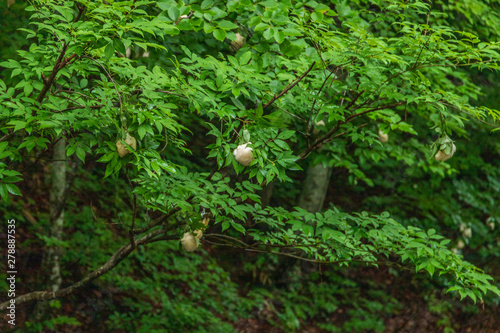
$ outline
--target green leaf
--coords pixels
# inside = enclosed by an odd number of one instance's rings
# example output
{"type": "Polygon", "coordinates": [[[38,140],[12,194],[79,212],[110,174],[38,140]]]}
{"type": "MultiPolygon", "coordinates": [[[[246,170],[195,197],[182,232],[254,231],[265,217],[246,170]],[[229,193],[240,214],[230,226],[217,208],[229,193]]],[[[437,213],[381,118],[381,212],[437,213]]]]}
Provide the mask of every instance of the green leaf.
{"type": "Polygon", "coordinates": [[[230,30],[238,28],[239,27],[235,24],[231,22],[226,20],[223,20],[218,22],[218,28],[226,30],[230,30]]]}
{"type": "Polygon", "coordinates": [[[252,53],[251,51],[247,51],[239,56],[239,61],[240,65],[244,65],[248,64],[250,60],[252,57],[252,53]]]}
{"type": "Polygon", "coordinates": [[[268,28],[269,28],[269,24],[265,23],[260,23],[258,24],[257,24],[254,30],[255,32],[262,31],[268,28]]]}
{"type": "Polygon", "coordinates": [[[277,43],[279,44],[283,43],[284,39],[285,39],[285,35],[283,31],[281,30],[276,29],[274,32],[274,37],[277,43]]]}
{"type": "Polygon", "coordinates": [[[15,120],[13,120],[7,123],[9,125],[14,125],[14,132],[15,132],[26,127],[27,123],[23,121],[15,120]]]}
{"type": "Polygon", "coordinates": [[[235,221],[231,221],[231,225],[234,229],[243,234],[245,234],[245,232],[246,232],[244,227],[243,226],[239,224],[234,222],[235,221]]]}
{"type": "Polygon", "coordinates": [[[170,6],[168,9],[168,14],[171,19],[175,22],[179,17],[180,16],[180,12],[178,8],[174,6],[170,6]]]}
{"type": "Polygon", "coordinates": [[[124,54],[126,53],[126,50],[124,44],[118,39],[114,39],[113,42],[113,46],[116,51],[121,53],[124,54]]]}
{"type": "Polygon", "coordinates": [[[8,142],[4,141],[6,142],[0,142],[0,152],[3,152],[8,145],[8,142]]]}
{"type": "Polygon", "coordinates": [[[466,289],[465,291],[468,296],[474,301],[475,304],[477,300],[477,297],[473,291],[469,289],[466,289]]]}
{"type": "Polygon", "coordinates": [[[224,41],[226,37],[226,32],[225,30],[217,29],[213,31],[213,35],[216,39],[220,41],[224,41]]]}
{"type": "Polygon", "coordinates": [[[114,152],[110,152],[106,154],[102,156],[100,156],[102,157],[98,159],[97,162],[109,162],[114,157],[116,153],[114,152]]]}
{"type": "Polygon", "coordinates": [[[105,59],[109,60],[113,55],[114,53],[114,47],[112,42],[105,47],[105,59]]]}
{"type": "Polygon", "coordinates": [[[8,190],[6,186],[6,184],[0,183],[0,197],[2,197],[6,202],[8,199],[8,190]]]}
{"type": "Polygon", "coordinates": [[[22,195],[21,191],[19,189],[16,185],[12,184],[6,184],[7,191],[13,195],[20,196],[22,195]]]}
{"type": "Polygon", "coordinates": [[[272,38],[273,38],[274,34],[274,29],[271,27],[269,27],[263,34],[264,38],[268,40],[272,38]]]}
{"type": "Polygon", "coordinates": [[[84,150],[80,147],[78,146],[76,150],[76,154],[79,159],[84,163],[85,163],[85,158],[86,154],[84,150]]]}
{"type": "Polygon", "coordinates": [[[279,139],[286,140],[293,136],[295,133],[295,131],[291,130],[286,130],[279,133],[278,138],[279,139]]]}
{"type": "Polygon", "coordinates": [[[431,264],[430,264],[425,267],[427,271],[428,271],[431,276],[433,276],[435,269],[435,267],[431,264]]]}
{"type": "Polygon", "coordinates": [[[0,63],[0,67],[11,68],[11,69],[16,68],[21,68],[21,65],[16,61],[12,59],[7,60],[9,61],[5,61],[0,63]]]}
{"type": "Polygon", "coordinates": [[[208,9],[212,7],[214,3],[214,0],[204,0],[201,4],[201,9],[204,10],[208,9]]]}

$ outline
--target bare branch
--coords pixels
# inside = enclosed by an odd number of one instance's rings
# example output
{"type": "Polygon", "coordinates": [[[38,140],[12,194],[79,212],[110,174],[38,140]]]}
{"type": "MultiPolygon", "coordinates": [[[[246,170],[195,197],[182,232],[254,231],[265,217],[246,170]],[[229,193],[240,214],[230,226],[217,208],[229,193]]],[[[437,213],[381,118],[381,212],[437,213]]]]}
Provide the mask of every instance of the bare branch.
{"type": "MultiPolygon", "coordinates": [[[[70,286],[56,291],[38,291],[29,293],[18,297],[14,299],[16,304],[19,305],[35,301],[40,301],[49,300],[66,296],[72,294],[92,281],[103,275],[115,267],[129,255],[134,249],[131,244],[128,244],[123,246],[115,252],[107,262],[96,270],[86,276],[86,277],[70,286]]],[[[163,228],[155,230],[136,241],[137,246],[146,244],[152,240],[155,237],[165,232],[163,228]]],[[[10,301],[0,303],[0,310],[5,310],[10,303],[10,301]]],[[[175,235],[168,238],[167,237],[163,238],[171,240],[178,238],[175,235]]]]}

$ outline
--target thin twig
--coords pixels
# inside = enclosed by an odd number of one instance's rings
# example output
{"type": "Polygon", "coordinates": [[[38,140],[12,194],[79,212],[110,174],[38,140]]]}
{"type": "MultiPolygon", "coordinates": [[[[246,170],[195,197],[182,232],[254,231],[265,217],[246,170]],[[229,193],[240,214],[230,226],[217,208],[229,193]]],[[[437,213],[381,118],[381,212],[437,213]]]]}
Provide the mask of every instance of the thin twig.
{"type": "Polygon", "coordinates": [[[362,112],[354,114],[348,117],[344,122],[346,123],[352,120],[353,119],[365,114],[376,111],[390,108],[394,107],[399,106],[405,103],[406,102],[402,101],[400,102],[386,105],[372,109],[366,110],[362,112]]]}
{"type": "Polygon", "coordinates": [[[89,96],[79,92],[70,90],[58,90],[54,93],[58,94],[57,93],[61,92],[63,93],[76,94],[89,99],[92,99],[96,101],[100,101],[100,100],[91,96],[89,96]]]}
{"type": "Polygon", "coordinates": [[[311,65],[306,72],[304,72],[301,76],[291,83],[284,88],[279,94],[274,96],[267,104],[263,106],[263,109],[266,109],[271,105],[278,99],[288,92],[291,89],[303,79],[313,68],[316,62],[314,61],[311,65]]]}
{"type": "Polygon", "coordinates": [[[116,93],[117,94],[120,106],[120,111],[122,108],[122,101],[121,96],[118,90],[116,83],[110,74],[102,64],[96,60],[91,57],[84,55],[83,57],[88,59],[94,62],[100,66],[105,72],[110,80],[114,86],[116,93]]]}
{"type": "Polygon", "coordinates": [[[14,132],[10,132],[12,133],[5,134],[1,139],[0,137],[0,142],[6,141],[7,140],[11,138],[14,134],[14,132]]]}
{"type": "Polygon", "coordinates": [[[314,119],[313,118],[312,120],[312,116],[316,102],[317,102],[317,98],[321,93],[323,89],[331,75],[332,75],[337,72],[331,71],[330,74],[327,75],[317,94],[315,99],[314,100],[310,110],[309,115],[306,132],[306,136],[308,135],[312,126],[312,123],[314,123],[316,119],[318,113],[316,113],[314,119]]]}
{"type": "Polygon", "coordinates": [[[483,120],[473,115],[468,112],[464,111],[457,107],[448,103],[440,101],[438,101],[438,103],[445,105],[454,109],[458,111],[466,114],[473,117],[473,119],[475,119],[485,124],[495,128],[499,128],[500,127],[496,125],[483,120]]]}
{"type": "Polygon", "coordinates": [[[305,159],[312,151],[318,148],[324,144],[326,140],[327,140],[331,137],[337,132],[341,125],[345,124],[362,115],[372,112],[393,107],[403,104],[405,102],[400,102],[392,104],[382,106],[373,109],[369,109],[352,115],[348,117],[343,121],[339,121],[335,126],[322,137],[317,139],[314,143],[302,152],[297,160],[297,161],[305,159]]]}
{"type": "Polygon", "coordinates": [[[80,109],[84,109],[88,107],[88,108],[93,109],[99,109],[105,106],[103,105],[99,105],[91,106],[82,105],[78,106],[75,106],[69,107],[63,110],[58,111],[54,111],[54,113],[60,113],[73,110],[80,109]]]}

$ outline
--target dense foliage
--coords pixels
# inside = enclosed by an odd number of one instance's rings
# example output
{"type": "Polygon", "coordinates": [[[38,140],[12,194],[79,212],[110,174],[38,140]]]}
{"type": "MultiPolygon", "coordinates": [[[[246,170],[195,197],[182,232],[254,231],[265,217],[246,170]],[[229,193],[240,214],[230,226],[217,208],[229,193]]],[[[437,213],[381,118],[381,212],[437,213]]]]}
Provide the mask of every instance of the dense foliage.
{"type": "Polygon", "coordinates": [[[2,216],[17,219],[18,261],[26,263],[19,285],[25,296],[18,300],[18,311],[24,313],[21,330],[43,331],[88,330],[88,324],[106,331],[268,331],[299,331],[310,325],[326,331],[382,331],[405,325],[394,320],[411,302],[437,315],[432,325],[450,332],[457,328],[455,307],[466,313],[477,313],[476,302],[499,311],[498,266],[500,251],[500,145],[497,128],[500,119],[495,92],[499,66],[499,4],[495,1],[346,1],[212,1],[71,1],[39,0],[2,8],[9,30],[0,35],[0,43],[6,50],[0,59],[0,189],[2,216]],[[297,206],[307,168],[318,163],[334,168],[324,209],[313,213],[297,206]],[[40,249],[55,249],[61,253],[62,283],[53,293],[29,294],[37,290],[49,290],[40,249]],[[54,210],[54,174],[48,176],[57,144],[64,147],[68,169],[61,200],[54,210]],[[37,318],[34,302],[50,302],[49,316],[37,318]],[[64,235],[49,232],[62,210],[64,214],[64,235]],[[28,274],[28,262],[34,262],[39,275],[28,274]],[[407,289],[416,299],[403,299],[407,289]]]}

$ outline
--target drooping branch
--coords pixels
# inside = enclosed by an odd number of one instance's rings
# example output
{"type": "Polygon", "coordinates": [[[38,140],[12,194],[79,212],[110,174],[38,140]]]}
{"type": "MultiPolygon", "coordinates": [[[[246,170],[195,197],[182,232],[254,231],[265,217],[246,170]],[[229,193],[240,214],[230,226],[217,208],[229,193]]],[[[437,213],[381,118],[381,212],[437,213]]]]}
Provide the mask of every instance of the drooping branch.
{"type": "MultiPolygon", "coordinates": [[[[322,260],[309,258],[289,252],[283,251],[283,250],[295,248],[313,247],[317,247],[319,244],[290,244],[286,245],[262,243],[247,244],[240,240],[226,235],[218,234],[205,234],[204,237],[224,242],[223,243],[213,242],[208,242],[220,246],[227,246],[251,252],[272,254],[281,256],[285,256],[304,261],[321,264],[330,265],[348,262],[357,262],[371,265],[376,264],[382,264],[390,267],[395,266],[402,269],[409,270],[410,268],[393,261],[386,259],[382,256],[379,256],[376,261],[370,260],[364,260],[365,257],[333,260],[322,260]]],[[[356,248],[356,249],[346,246],[349,249],[355,251],[363,252],[367,255],[371,252],[369,251],[360,249],[356,248]]]]}
{"type": "MultiPolygon", "coordinates": [[[[285,94],[296,85],[312,70],[315,65],[314,61],[309,68],[299,77],[294,81],[288,85],[277,95],[272,98],[267,104],[262,107],[265,109],[272,105],[272,103],[285,94]]],[[[178,212],[181,208],[177,207],[168,213],[156,219],[153,223],[148,226],[142,228],[134,229],[133,232],[134,234],[138,234],[149,231],[151,229],[161,224],[171,216],[178,212]]],[[[231,142],[235,142],[238,136],[239,132],[243,126],[243,122],[242,121],[236,130],[235,129],[235,134],[231,140],[231,142]]],[[[207,178],[209,181],[215,173],[217,169],[216,166],[207,178]]],[[[185,201],[190,202],[195,196],[191,196],[185,201]]]]}
{"type": "MultiPolygon", "coordinates": [[[[137,240],[128,243],[115,252],[107,262],[99,268],[88,275],[83,279],[76,283],[70,286],[54,292],[44,291],[39,291],[26,294],[16,298],[16,304],[20,304],[42,300],[48,300],[66,296],[75,292],[92,281],[103,275],[115,267],[133,252],[136,247],[161,240],[171,240],[176,238],[173,236],[161,235],[166,232],[167,227],[162,225],[159,229],[154,230],[137,240]]],[[[149,231],[153,228],[160,225],[170,217],[180,210],[175,208],[168,213],[158,218],[150,225],[144,228],[135,229],[131,235],[138,234],[149,231]]],[[[292,88],[299,82],[313,69],[314,62],[309,69],[296,80],[287,86],[283,91],[264,106],[262,108],[268,108],[274,101],[282,96],[292,88]]],[[[339,123],[322,138],[316,140],[312,147],[316,147],[322,144],[336,133],[341,124],[339,123]]],[[[343,123],[346,123],[364,114],[383,108],[381,107],[374,109],[370,109],[348,117],[343,123]]],[[[8,302],[0,304],[0,309],[5,309],[8,304],[8,302]]],[[[278,253],[276,254],[291,255],[288,253],[278,253]]],[[[188,201],[193,200],[190,197],[188,201]]],[[[257,250],[248,248],[248,250],[257,250]]],[[[306,258],[297,258],[304,260],[306,258]]]]}
{"type": "MultiPolygon", "coordinates": [[[[159,217],[152,221],[152,223],[145,227],[132,229],[134,230],[131,231],[136,235],[146,232],[157,226],[161,225],[163,222],[167,221],[167,219],[175,214],[182,209],[178,208],[180,207],[175,207],[169,212],[159,217]]],[[[190,197],[185,201],[189,202],[195,197],[190,197]]]]}
{"type": "MultiPolygon", "coordinates": [[[[134,247],[129,243],[117,250],[105,264],[89,274],[81,280],[65,288],[55,291],[38,291],[29,293],[18,297],[14,299],[17,306],[23,304],[35,301],[51,300],[69,295],[75,292],[92,281],[103,275],[115,267],[134,251],[134,247]]],[[[139,239],[135,243],[136,247],[149,243],[156,237],[166,232],[166,229],[161,228],[151,232],[139,239]]],[[[0,310],[5,310],[10,303],[10,301],[0,303],[0,310]]],[[[175,235],[167,239],[176,239],[175,235]]]]}

